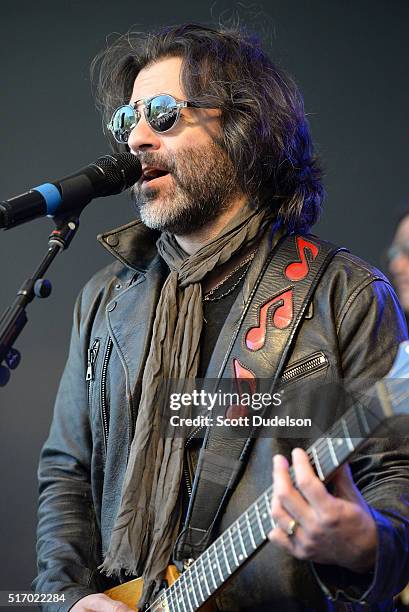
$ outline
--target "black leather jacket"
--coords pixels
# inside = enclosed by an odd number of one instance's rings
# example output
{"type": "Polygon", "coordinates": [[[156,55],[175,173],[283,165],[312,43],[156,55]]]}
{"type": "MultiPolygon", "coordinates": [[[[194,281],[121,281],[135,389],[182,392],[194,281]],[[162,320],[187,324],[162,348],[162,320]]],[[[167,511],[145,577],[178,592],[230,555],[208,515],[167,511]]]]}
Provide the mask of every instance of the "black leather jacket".
{"type": "MultiPolygon", "coordinates": [[[[99,237],[102,244],[119,260],[95,275],[82,291],[76,304],[69,358],[60,384],[51,431],[42,451],[39,469],[40,493],[38,539],[38,575],[33,584],[36,591],[42,593],[64,593],[66,602],[48,609],[68,610],[79,598],[112,586],[113,582],[100,574],[97,569],[108,546],[119,503],[122,482],[136,417],[137,396],[135,392],[149,348],[150,332],[163,279],[163,265],[157,254],[152,232],[136,221],[99,237]]],[[[409,451],[402,440],[379,439],[371,442],[351,463],[355,481],[370,505],[378,528],[378,550],[375,574],[357,575],[341,568],[318,566],[296,560],[268,544],[228,583],[217,599],[220,610],[270,610],[297,611],[318,610],[392,610],[391,596],[403,587],[409,576],[409,451]],[[356,603],[365,600],[369,607],[356,603]]],[[[392,365],[398,343],[406,338],[406,328],[401,311],[389,282],[377,271],[349,253],[336,254],[315,293],[309,315],[302,324],[286,367],[311,362],[311,355],[324,355],[319,367],[307,369],[308,375],[320,382],[328,378],[377,379],[385,375],[392,365]]],[[[222,530],[271,484],[271,458],[278,450],[288,454],[289,449],[268,438],[260,438],[255,445],[244,474],[229,503],[221,524],[222,530]]],[[[223,327],[208,370],[217,371],[243,307],[243,301],[239,295],[223,327]]],[[[306,415],[313,408],[306,405],[306,415]]]]}

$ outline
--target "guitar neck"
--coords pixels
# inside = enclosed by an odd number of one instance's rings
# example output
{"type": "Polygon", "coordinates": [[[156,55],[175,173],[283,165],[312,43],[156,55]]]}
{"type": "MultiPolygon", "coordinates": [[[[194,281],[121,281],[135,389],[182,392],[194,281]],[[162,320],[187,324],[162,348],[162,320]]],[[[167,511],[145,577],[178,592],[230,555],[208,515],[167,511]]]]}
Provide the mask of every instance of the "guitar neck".
{"type": "MultiPolygon", "coordinates": [[[[166,610],[170,612],[194,612],[204,605],[210,598],[267,540],[268,534],[275,526],[270,514],[273,486],[270,486],[233,524],[216,539],[213,543],[178,579],[171,587],[167,588],[149,609],[155,612],[166,610]]],[[[357,403],[347,410],[325,435],[314,442],[307,452],[311,463],[321,481],[327,482],[335,472],[350,456],[377,428],[386,416],[390,416],[389,402],[384,398],[382,383],[377,383],[373,390],[369,406],[364,407],[357,403]]],[[[294,474],[291,467],[290,474],[294,483],[294,474]]]]}

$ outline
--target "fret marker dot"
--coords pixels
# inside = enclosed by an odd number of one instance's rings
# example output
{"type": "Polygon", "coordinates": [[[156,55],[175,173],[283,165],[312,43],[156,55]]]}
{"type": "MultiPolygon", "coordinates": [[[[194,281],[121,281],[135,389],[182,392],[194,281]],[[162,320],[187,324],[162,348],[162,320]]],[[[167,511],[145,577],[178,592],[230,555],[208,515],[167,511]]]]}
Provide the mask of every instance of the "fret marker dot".
{"type": "Polygon", "coordinates": [[[243,554],[239,554],[239,560],[243,560],[244,556],[243,558],[243,554]]]}
{"type": "Polygon", "coordinates": [[[342,445],[343,441],[341,438],[338,438],[337,441],[337,445],[340,446],[342,445]]]}
{"type": "Polygon", "coordinates": [[[265,519],[266,519],[268,515],[266,515],[268,514],[264,512],[262,515],[262,518],[265,519]]]}
{"type": "Polygon", "coordinates": [[[217,564],[213,564],[213,567],[215,570],[217,566],[215,565],[217,564]]]}

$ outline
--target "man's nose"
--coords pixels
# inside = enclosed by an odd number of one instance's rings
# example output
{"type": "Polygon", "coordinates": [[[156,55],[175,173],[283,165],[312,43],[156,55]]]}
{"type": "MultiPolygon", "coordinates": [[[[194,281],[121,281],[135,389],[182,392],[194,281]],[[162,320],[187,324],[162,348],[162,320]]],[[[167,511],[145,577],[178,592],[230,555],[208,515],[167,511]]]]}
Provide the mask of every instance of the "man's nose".
{"type": "Polygon", "coordinates": [[[160,149],[161,141],[157,134],[150,128],[143,113],[134,129],[131,132],[128,139],[128,145],[131,151],[136,154],[141,151],[160,149]]]}

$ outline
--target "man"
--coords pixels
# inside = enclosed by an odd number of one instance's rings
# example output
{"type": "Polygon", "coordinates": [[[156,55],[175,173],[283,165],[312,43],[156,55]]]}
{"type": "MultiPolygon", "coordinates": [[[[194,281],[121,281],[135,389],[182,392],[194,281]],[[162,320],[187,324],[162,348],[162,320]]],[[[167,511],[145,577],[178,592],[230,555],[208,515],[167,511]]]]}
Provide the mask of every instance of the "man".
{"type": "MultiPolygon", "coordinates": [[[[102,56],[99,81],[100,99],[114,137],[141,159],[143,174],[132,193],[141,220],[103,235],[100,241],[119,260],[95,276],[84,289],[77,302],[70,353],[58,395],[52,427],[40,461],[40,497],[38,542],[39,572],[34,584],[37,591],[65,593],[64,610],[126,610],[101,593],[128,574],[145,577],[144,603],[160,581],[181,528],[184,465],[193,452],[177,438],[160,438],[160,380],[210,377],[218,372],[231,338],[265,260],[282,235],[295,230],[302,235],[317,219],[322,196],[320,173],[312,148],[301,98],[293,81],[271,63],[256,40],[238,31],[184,25],[145,37],[125,38],[102,56]]],[[[270,542],[222,589],[216,600],[219,610],[360,610],[364,601],[373,610],[390,610],[392,597],[403,585],[409,569],[408,499],[409,457],[406,447],[383,440],[373,441],[333,478],[331,494],[315,474],[304,451],[282,440],[261,438],[256,441],[244,473],[227,506],[219,529],[224,530],[271,482],[271,460],[274,454],[272,517],[277,525],[269,534],[270,542]],[[288,468],[292,461],[297,487],[292,485],[288,468]]],[[[328,266],[286,361],[286,373],[298,368],[320,384],[330,379],[375,380],[387,374],[404,333],[401,314],[390,285],[379,273],[348,253],[338,253],[328,266]]]]}

